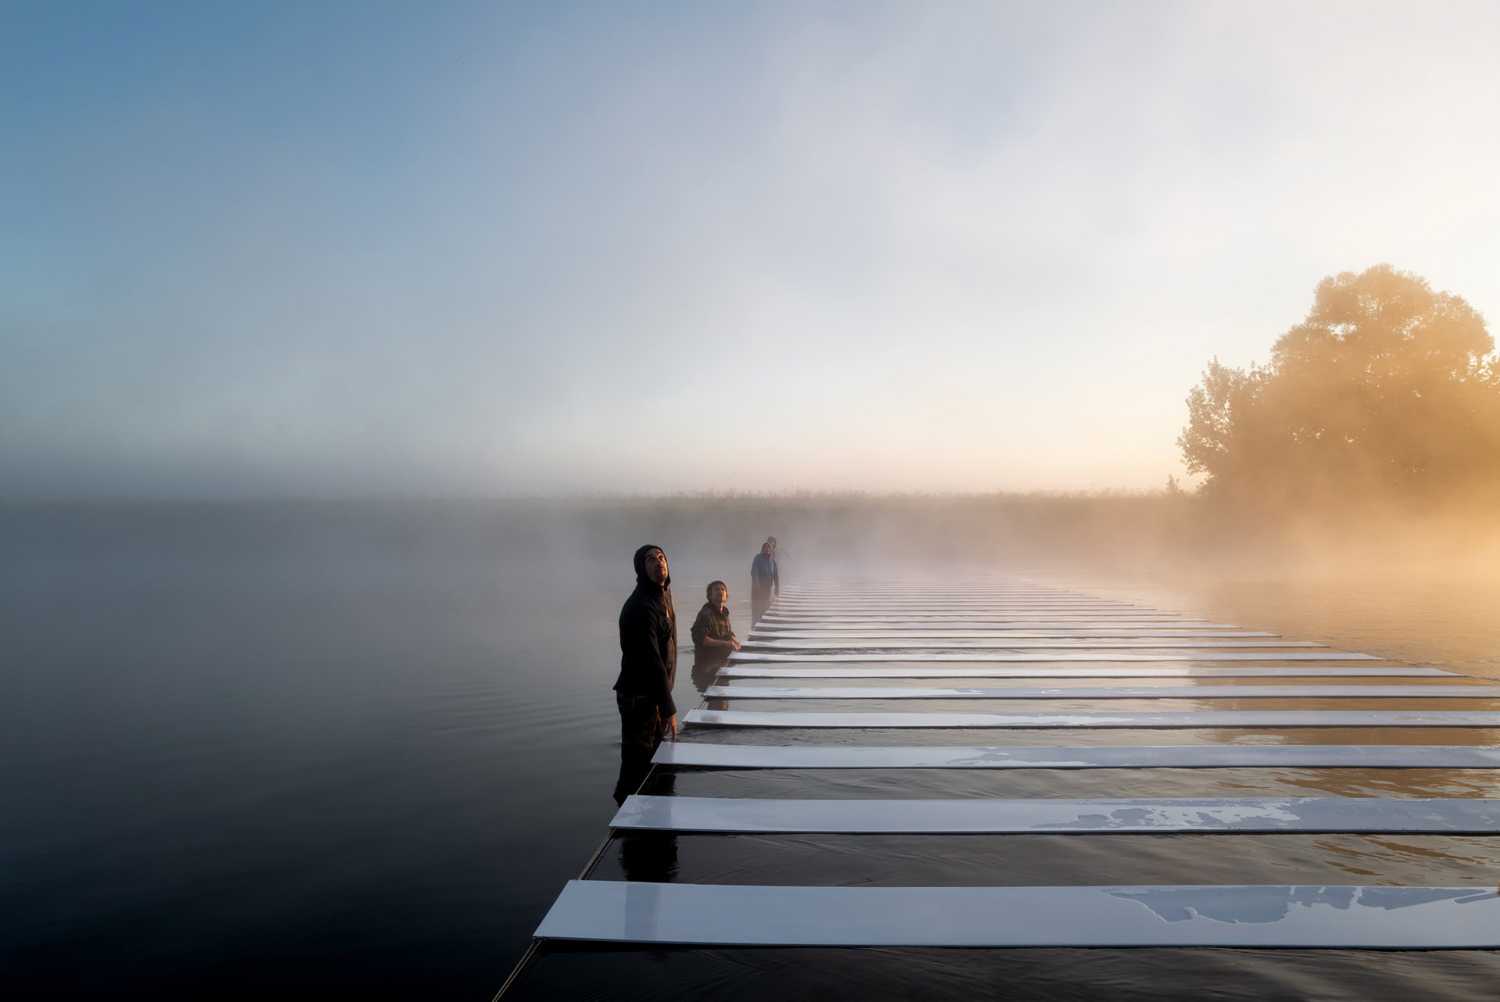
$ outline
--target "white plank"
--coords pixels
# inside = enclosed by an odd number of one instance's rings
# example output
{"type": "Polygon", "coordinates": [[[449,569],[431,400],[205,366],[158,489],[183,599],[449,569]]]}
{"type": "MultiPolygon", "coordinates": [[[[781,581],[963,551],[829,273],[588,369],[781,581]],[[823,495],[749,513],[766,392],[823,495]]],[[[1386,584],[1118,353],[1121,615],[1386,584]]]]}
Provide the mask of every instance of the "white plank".
{"type": "Polygon", "coordinates": [[[1287,667],[1248,666],[1226,667],[1163,666],[1104,666],[1068,667],[1050,666],[1004,667],[1000,666],[892,667],[877,665],[850,664],[841,666],[809,665],[784,667],[744,666],[731,665],[721,670],[720,675],[732,678],[945,678],[1019,679],[1038,678],[1200,678],[1369,677],[1466,677],[1437,667],[1425,666],[1327,667],[1311,665],[1298,665],[1287,667]]]}
{"type": "Polygon", "coordinates": [[[685,884],[570,880],[536,931],[537,938],[640,943],[722,945],[1004,947],[1196,947],[1434,949],[1491,949],[1500,947],[1500,899],[1494,886],[1459,887],[1202,885],[1015,887],[819,887],[685,884]]]}
{"type": "Polygon", "coordinates": [[[613,829],[727,833],[952,834],[1311,833],[1347,833],[1485,835],[1500,832],[1500,800],[1469,798],[1277,797],[1272,798],[908,799],[765,799],[674,796],[630,796],[610,823],[613,829]]]}
{"type": "Polygon", "coordinates": [[[1132,649],[1276,649],[1321,648],[1327,645],[1308,641],[1283,641],[1235,640],[1229,641],[1164,639],[1106,639],[1031,641],[938,641],[869,639],[856,641],[746,640],[746,649],[789,650],[843,650],[851,648],[885,650],[930,650],[936,648],[1014,650],[1097,650],[1132,649]]]}
{"type": "Polygon", "coordinates": [[[1157,662],[1304,661],[1327,662],[1381,660],[1374,656],[1362,653],[1325,651],[1313,653],[1243,652],[1216,652],[1196,654],[1068,653],[1009,654],[948,652],[903,654],[856,652],[834,653],[785,653],[740,651],[733,654],[730,660],[735,663],[810,662],[874,662],[969,663],[1060,662],[1157,662]]]}
{"type": "Polygon", "coordinates": [[[749,632],[749,637],[766,640],[833,641],[850,644],[871,640],[907,639],[928,641],[938,639],[1060,639],[1096,638],[1228,639],[1278,638],[1278,634],[1265,631],[1209,631],[1131,627],[1115,629],[1092,627],[1043,630],[1008,629],[981,630],[965,629],[911,629],[889,628],[862,630],[804,630],[757,626],[749,632]]]}
{"type": "Polygon", "coordinates": [[[1017,729],[1110,728],[1169,729],[1177,728],[1422,727],[1500,728],[1500,712],[1483,711],[1247,710],[1092,713],[987,713],[849,712],[827,713],[803,712],[770,712],[694,709],[686,716],[686,723],[725,726],[799,728],[1010,728],[1017,729]]]}
{"type": "Polygon", "coordinates": [[[707,743],[681,740],[661,743],[654,760],[661,765],[729,768],[836,769],[1014,769],[1225,768],[1500,769],[1500,748],[1484,746],[1414,745],[1246,745],[1224,744],[1192,745],[1046,747],[1036,746],[969,746],[761,745],[707,743]]]}
{"type": "Polygon", "coordinates": [[[799,620],[774,620],[764,617],[754,627],[768,631],[841,631],[853,633],[863,630],[881,631],[903,629],[934,630],[995,630],[1150,629],[1167,631],[1230,630],[1238,629],[1234,625],[1195,621],[1099,617],[961,617],[922,619],[881,619],[861,620],[850,618],[799,620]]]}
{"type": "Polygon", "coordinates": [[[1274,685],[1214,684],[1185,686],[1083,687],[996,687],[980,688],[896,686],[791,687],[750,685],[713,685],[703,695],[720,699],[832,699],[837,700],[882,699],[886,700],[919,699],[1110,700],[1115,699],[1288,699],[1305,698],[1328,699],[1358,698],[1375,699],[1468,699],[1483,700],[1500,698],[1500,686],[1456,684],[1446,685],[1274,685]]]}

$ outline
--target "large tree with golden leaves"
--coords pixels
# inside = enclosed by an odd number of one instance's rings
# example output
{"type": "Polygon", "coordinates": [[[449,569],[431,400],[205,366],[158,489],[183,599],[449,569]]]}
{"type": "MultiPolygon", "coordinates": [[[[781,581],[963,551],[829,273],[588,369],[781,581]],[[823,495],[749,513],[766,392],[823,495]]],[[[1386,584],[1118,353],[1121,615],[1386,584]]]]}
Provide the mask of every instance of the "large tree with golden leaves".
{"type": "Polygon", "coordinates": [[[1358,274],[1344,273],[1319,282],[1309,316],[1277,339],[1269,364],[1239,371],[1213,360],[1187,398],[1189,421],[1178,440],[1188,471],[1206,475],[1205,491],[1247,499],[1293,504],[1369,496],[1418,497],[1500,480],[1500,370],[1483,317],[1459,296],[1433,291],[1424,279],[1382,264],[1358,274]]]}

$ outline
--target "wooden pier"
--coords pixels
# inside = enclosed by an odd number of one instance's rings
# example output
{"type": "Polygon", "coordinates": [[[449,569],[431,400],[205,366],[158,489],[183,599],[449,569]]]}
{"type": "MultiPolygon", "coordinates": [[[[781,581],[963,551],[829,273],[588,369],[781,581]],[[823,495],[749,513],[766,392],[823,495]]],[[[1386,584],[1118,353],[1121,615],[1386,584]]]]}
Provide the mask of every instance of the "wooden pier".
{"type": "MultiPolygon", "coordinates": [[[[1083,839],[1194,834],[1253,838],[1271,833],[1492,835],[1500,832],[1500,799],[1470,796],[1288,796],[1274,771],[1500,769],[1500,687],[1432,665],[1408,665],[1225,623],[1215,623],[1017,578],[937,584],[833,581],[787,589],[706,691],[706,705],[687,714],[679,740],[663,744],[641,794],[630,798],[611,821],[612,840],[645,833],[752,835],[824,833],[874,840],[897,835],[1063,835],[1083,839]],[[1013,770],[1127,770],[1136,788],[1180,770],[1237,770],[1236,796],[924,796],[933,769],[956,777],[1013,770]],[[712,775],[737,776],[750,769],[798,777],[860,769],[907,777],[910,787],[883,783],[878,797],[800,796],[794,782],[778,796],[737,797],[731,784],[714,790],[712,775]],[[707,772],[707,795],[677,794],[671,775],[707,772]]],[[[1500,948],[1500,900],[1492,873],[1476,872],[1473,884],[1371,881],[1345,884],[1199,883],[1186,867],[1178,883],[996,885],[979,872],[969,886],[843,886],[833,883],[700,883],[677,879],[671,866],[599,880],[598,858],[562,889],[507,987],[525,988],[528,965],[550,945],[636,947],[1226,947],[1412,950],[1500,948]]]]}

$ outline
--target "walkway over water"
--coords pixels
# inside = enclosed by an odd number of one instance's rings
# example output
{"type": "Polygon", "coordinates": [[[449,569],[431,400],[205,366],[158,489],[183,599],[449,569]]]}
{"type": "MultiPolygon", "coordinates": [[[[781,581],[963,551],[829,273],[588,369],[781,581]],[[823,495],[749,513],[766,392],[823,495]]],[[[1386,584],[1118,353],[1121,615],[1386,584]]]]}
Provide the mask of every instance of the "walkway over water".
{"type": "Polygon", "coordinates": [[[736,947],[1226,947],[1431,950],[1500,949],[1500,900],[1492,872],[1436,840],[1499,834],[1500,687],[1431,665],[1407,665],[1233,624],[1211,622],[1027,581],[989,579],[963,585],[844,581],[789,587],[704,691],[707,705],[687,713],[680,740],[661,746],[653,773],[613,818],[611,837],[579,879],[568,883],[537,930],[537,943],[501,994],[534,998],[584,987],[590,976],[553,961],[605,957],[610,970],[689,984],[736,947]],[[1430,837],[1438,847],[1384,858],[1385,869],[1351,861],[1369,855],[1358,839],[1430,837]],[[676,976],[632,953],[668,945],[697,948],[672,953],[676,976]],[[1284,836],[1322,836],[1312,852],[1284,836]]]}

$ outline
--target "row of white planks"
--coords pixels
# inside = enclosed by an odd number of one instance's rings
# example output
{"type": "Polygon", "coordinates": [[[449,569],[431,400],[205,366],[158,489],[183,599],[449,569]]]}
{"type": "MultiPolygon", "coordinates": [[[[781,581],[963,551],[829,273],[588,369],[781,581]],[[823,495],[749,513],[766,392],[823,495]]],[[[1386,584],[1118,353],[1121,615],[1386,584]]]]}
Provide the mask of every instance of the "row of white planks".
{"type": "MultiPolygon", "coordinates": [[[[1295,707],[1308,700],[1497,701],[1500,690],[1438,667],[1391,664],[1364,653],[1317,650],[1323,646],[1022,581],[931,588],[838,582],[785,591],[706,694],[713,706],[689,712],[684,740],[663,744],[655,761],[662,768],[815,769],[1500,768],[1500,750],[1487,744],[1271,744],[1069,745],[895,744],[878,734],[955,729],[1093,730],[1359,728],[1374,736],[1392,728],[1500,728],[1500,713],[1489,709],[1295,707]],[[988,701],[1283,700],[1294,708],[1101,710],[1017,709],[991,713],[965,704],[988,701]],[[846,733],[853,743],[692,740],[694,728],[776,728],[801,736],[846,733]],[[820,702],[879,702],[878,709],[805,709],[820,702]],[[942,700],[961,702],[957,709],[923,709],[942,700]]],[[[1232,886],[864,887],[671,884],[586,879],[569,882],[536,932],[538,939],[729,945],[1076,947],[1180,946],[1447,949],[1500,947],[1500,897],[1495,886],[1232,886]]],[[[1500,800],[1477,798],[1305,797],[1073,799],[761,799],[639,795],[629,798],[612,821],[613,829],[693,833],[830,833],[856,835],[1303,833],[1500,835],[1500,800]]]]}

